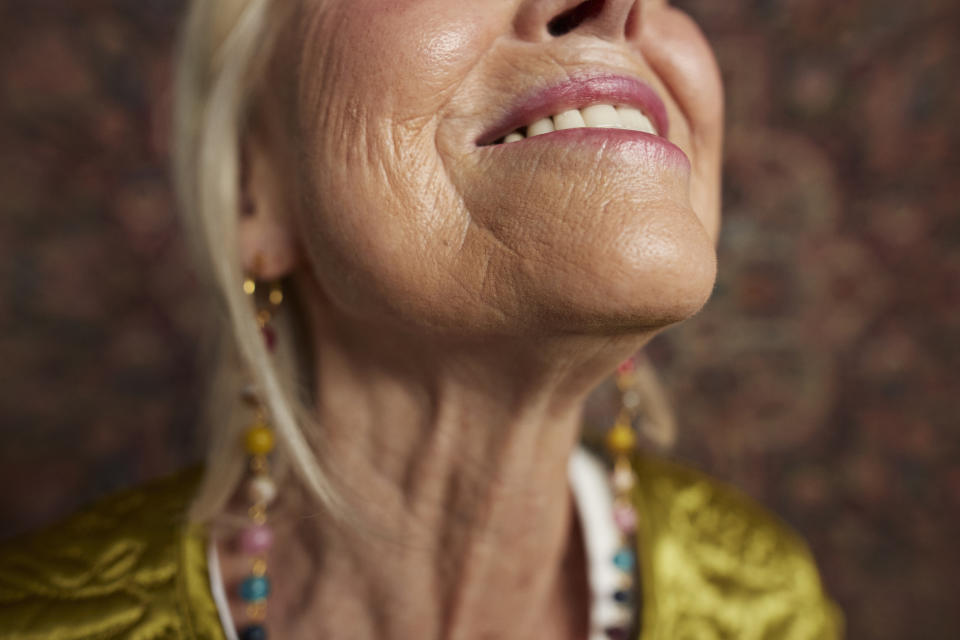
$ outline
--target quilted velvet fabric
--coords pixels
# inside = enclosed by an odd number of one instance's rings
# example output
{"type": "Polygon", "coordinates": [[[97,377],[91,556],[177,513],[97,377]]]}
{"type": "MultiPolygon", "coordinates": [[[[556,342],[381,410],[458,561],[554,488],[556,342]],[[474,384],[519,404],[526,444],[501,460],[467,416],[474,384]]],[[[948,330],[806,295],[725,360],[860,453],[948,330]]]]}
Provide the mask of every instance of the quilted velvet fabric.
{"type": "Polygon", "coordinates": [[[733,488],[696,471],[674,463],[645,457],[634,464],[640,478],[634,501],[641,516],[638,549],[644,593],[641,640],[839,640],[843,635],[843,614],[824,593],[815,564],[805,543],[784,523],[733,488]]]}
{"type": "MultiPolygon", "coordinates": [[[[185,513],[202,470],[192,469],[173,477],[106,498],[64,522],[0,545],[0,640],[165,640],[170,639],[223,640],[224,636],[209,587],[203,526],[187,523],[185,513]]],[[[640,480],[634,498],[642,520],[638,548],[643,588],[641,640],[838,640],[842,634],[842,616],[823,591],[816,567],[805,544],[788,527],[734,489],[675,463],[643,456],[634,461],[640,480]]]]}
{"type": "Polygon", "coordinates": [[[220,640],[224,638],[209,590],[203,530],[185,521],[186,508],[201,474],[196,468],[173,477],[103,499],[64,522],[44,530],[15,539],[0,546],[0,638],[7,640],[170,640],[175,639],[220,640]]]}

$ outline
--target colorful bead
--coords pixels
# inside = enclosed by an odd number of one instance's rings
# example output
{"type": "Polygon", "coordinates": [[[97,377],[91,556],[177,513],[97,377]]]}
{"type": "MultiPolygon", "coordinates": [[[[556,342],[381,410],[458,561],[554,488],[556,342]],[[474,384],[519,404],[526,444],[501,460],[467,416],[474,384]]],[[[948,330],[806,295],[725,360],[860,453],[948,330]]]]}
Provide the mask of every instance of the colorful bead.
{"type": "Polygon", "coordinates": [[[613,558],[613,564],[623,571],[628,572],[632,571],[634,567],[635,559],[633,552],[627,548],[622,548],[617,551],[613,558]]]}
{"type": "Polygon", "coordinates": [[[249,428],[246,432],[244,442],[247,453],[253,456],[260,455],[267,455],[274,449],[275,443],[275,439],[273,430],[261,423],[249,428]]]}
{"type": "Polygon", "coordinates": [[[622,375],[633,372],[635,369],[635,362],[632,356],[624,361],[618,366],[617,371],[618,374],[622,375]]]}
{"type": "Polygon", "coordinates": [[[618,455],[624,455],[632,452],[636,445],[636,436],[629,423],[618,421],[616,425],[609,430],[606,439],[606,445],[611,452],[618,455]]]}
{"type": "Polygon", "coordinates": [[[250,576],[241,583],[239,593],[240,597],[245,601],[250,602],[254,602],[266,599],[270,592],[270,583],[268,578],[264,576],[250,576]]]}
{"type": "Polygon", "coordinates": [[[613,599],[617,602],[621,604],[629,604],[633,601],[633,596],[631,592],[627,590],[619,590],[613,593],[613,599]]]}
{"type": "Polygon", "coordinates": [[[609,640],[629,640],[629,630],[625,628],[621,627],[611,627],[604,630],[609,640]]]}
{"type": "Polygon", "coordinates": [[[253,624],[242,629],[238,635],[239,640],[267,640],[268,636],[266,629],[263,625],[257,624],[253,624]]]}
{"type": "Polygon", "coordinates": [[[619,465],[614,469],[612,481],[614,488],[617,492],[622,493],[632,490],[635,484],[634,472],[629,465],[619,465]]]}
{"type": "Polygon", "coordinates": [[[259,393],[256,385],[251,383],[245,385],[241,392],[241,397],[247,406],[253,408],[259,407],[260,403],[259,393]]]}
{"type": "Polygon", "coordinates": [[[248,555],[257,555],[265,553],[272,547],[274,540],[274,534],[271,528],[265,525],[260,525],[247,528],[241,533],[240,542],[241,549],[248,555]]]}
{"type": "Polygon", "coordinates": [[[275,306],[278,306],[283,303],[284,297],[282,289],[279,284],[275,284],[271,289],[268,297],[271,304],[275,306]]]}
{"type": "Polygon", "coordinates": [[[273,502],[277,495],[277,487],[273,480],[267,475],[261,474],[253,477],[249,482],[247,486],[248,497],[255,503],[269,504],[273,502]]]}
{"type": "Polygon", "coordinates": [[[261,327],[261,332],[267,348],[271,352],[275,350],[276,344],[276,333],[272,327],[268,325],[264,325],[266,326],[261,327]]]}
{"type": "Polygon", "coordinates": [[[624,504],[614,506],[614,519],[618,528],[624,533],[629,535],[636,531],[637,523],[637,514],[634,508],[630,505],[624,504]]]}

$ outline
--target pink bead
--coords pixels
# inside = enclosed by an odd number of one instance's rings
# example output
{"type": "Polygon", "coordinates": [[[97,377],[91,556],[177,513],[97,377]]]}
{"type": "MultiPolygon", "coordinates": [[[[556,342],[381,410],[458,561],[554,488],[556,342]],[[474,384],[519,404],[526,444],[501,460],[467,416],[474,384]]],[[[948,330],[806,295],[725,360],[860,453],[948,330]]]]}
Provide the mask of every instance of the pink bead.
{"type": "Polygon", "coordinates": [[[273,531],[267,526],[263,525],[258,525],[245,529],[242,533],[240,539],[240,547],[245,553],[253,555],[267,552],[272,546],[274,539],[273,531]]]}
{"type": "Polygon", "coordinates": [[[632,356],[626,360],[619,365],[617,369],[617,372],[622,375],[626,374],[631,373],[635,370],[635,363],[632,356]]]}
{"type": "Polygon", "coordinates": [[[635,532],[637,525],[637,515],[635,511],[631,506],[621,505],[614,506],[614,519],[617,526],[623,533],[628,534],[635,532]]]}

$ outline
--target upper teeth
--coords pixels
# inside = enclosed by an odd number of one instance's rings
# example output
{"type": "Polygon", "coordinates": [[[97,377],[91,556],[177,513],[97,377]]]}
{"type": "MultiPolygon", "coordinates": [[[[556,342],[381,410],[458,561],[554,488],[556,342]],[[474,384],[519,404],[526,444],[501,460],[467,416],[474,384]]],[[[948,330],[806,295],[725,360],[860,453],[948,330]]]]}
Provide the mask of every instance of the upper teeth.
{"type": "Polygon", "coordinates": [[[519,129],[509,134],[503,139],[504,143],[516,142],[528,137],[533,137],[558,130],[589,127],[594,128],[622,128],[657,135],[657,131],[650,119],[639,110],[628,106],[616,106],[608,104],[597,104],[581,109],[574,109],[541,119],[524,128],[519,129]]]}

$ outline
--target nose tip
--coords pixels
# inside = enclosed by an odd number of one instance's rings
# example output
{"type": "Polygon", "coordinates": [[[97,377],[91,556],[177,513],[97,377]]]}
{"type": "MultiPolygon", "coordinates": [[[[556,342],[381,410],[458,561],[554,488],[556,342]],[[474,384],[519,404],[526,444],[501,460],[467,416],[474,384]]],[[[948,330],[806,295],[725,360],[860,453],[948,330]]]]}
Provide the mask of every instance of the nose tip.
{"type": "Polygon", "coordinates": [[[522,37],[535,40],[543,40],[562,37],[571,33],[590,35],[609,40],[630,39],[636,30],[636,23],[639,17],[641,0],[528,0],[517,17],[518,31],[522,37]]]}

